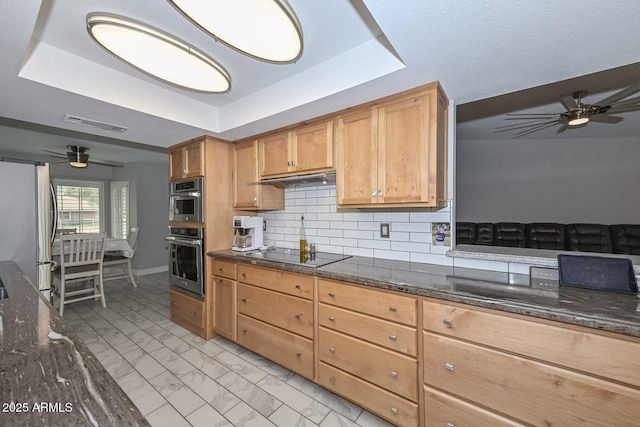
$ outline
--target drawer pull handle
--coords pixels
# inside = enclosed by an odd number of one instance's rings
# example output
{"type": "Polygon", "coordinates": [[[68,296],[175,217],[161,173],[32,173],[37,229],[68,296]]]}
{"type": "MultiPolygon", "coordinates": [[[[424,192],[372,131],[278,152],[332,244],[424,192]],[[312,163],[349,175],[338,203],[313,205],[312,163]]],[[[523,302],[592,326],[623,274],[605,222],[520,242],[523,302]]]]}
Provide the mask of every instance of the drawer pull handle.
{"type": "Polygon", "coordinates": [[[393,378],[397,378],[398,376],[397,372],[393,371],[392,372],[391,370],[390,375],[393,378]]]}
{"type": "Polygon", "coordinates": [[[398,411],[399,412],[397,408],[393,407],[391,409],[390,407],[390,412],[394,415],[398,415],[398,411]]]}
{"type": "Polygon", "coordinates": [[[336,378],[332,377],[331,378],[330,376],[329,381],[331,384],[335,384],[336,382],[336,378]]]}
{"type": "Polygon", "coordinates": [[[222,267],[220,267],[219,270],[220,272],[224,272],[224,268],[222,267]]]}
{"type": "Polygon", "coordinates": [[[331,297],[335,297],[335,293],[334,292],[330,292],[327,294],[331,297]]]}
{"type": "Polygon", "coordinates": [[[247,335],[248,332],[245,328],[243,331],[242,329],[242,334],[247,335]]]}
{"type": "Polygon", "coordinates": [[[453,372],[454,370],[454,365],[449,363],[445,363],[445,368],[450,371],[453,372]]]}
{"type": "Polygon", "coordinates": [[[177,304],[178,303],[174,302],[173,301],[172,306],[176,306],[177,304]]]}
{"type": "Polygon", "coordinates": [[[247,276],[247,273],[243,273],[240,275],[244,278],[248,277],[247,276]]]}
{"type": "Polygon", "coordinates": [[[390,337],[389,335],[389,340],[394,341],[394,342],[397,341],[397,336],[393,335],[391,335],[390,337]]]}
{"type": "Polygon", "coordinates": [[[301,358],[301,353],[297,353],[295,357],[299,359],[301,358]]]}
{"type": "Polygon", "coordinates": [[[329,348],[329,352],[334,353],[336,352],[335,348],[331,347],[329,348]]]}
{"type": "Polygon", "coordinates": [[[397,307],[395,306],[391,306],[390,305],[389,310],[393,312],[397,312],[397,307]]]}
{"type": "Polygon", "coordinates": [[[297,320],[301,320],[302,314],[296,314],[295,317],[297,320]]]}
{"type": "Polygon", "coordinates": [[[220,284],[224,283],[224,280],[223,279],[219,279],[218,281],[220,284]]]}
{"type": "Polygon", "coordinates": [[[241,301],[245,303],[247,302],[247,298],[242,298],[241,301]]]}
{"type": "Polygon", "coordinates": [[[301,285],[297,284],[299,285],[295,285],[295,288],[299,290],[301,289],[301,285]]]}
{"type": "Polygon", "coordinates": [[[376,195],[376,191],[372,191],[371,194],[372,197],[375,197],[376,195]]]}
{"type": "Polygon", "coordinates": [[[448,318],[444,318],[443,321],[444,324],[448,327],[452,327],[453,325],[453,320],[448,318]]]}
{"type": "Polygon", "coordinates": [[[330,320],[328,321],[335,322],[335,317],[331,316],[328,318],[330,320]]]}
{"type": "Polygon", "coordinates": [[[195,317],[198,317],[199,313],[196,311],[194,311],[193,314],[195,317]]]}
{"type": "Polygon", "coordinates": [[[455,427],[455,424],[453,423],[447,422],[445,426],[446,427],[455,427]]]}

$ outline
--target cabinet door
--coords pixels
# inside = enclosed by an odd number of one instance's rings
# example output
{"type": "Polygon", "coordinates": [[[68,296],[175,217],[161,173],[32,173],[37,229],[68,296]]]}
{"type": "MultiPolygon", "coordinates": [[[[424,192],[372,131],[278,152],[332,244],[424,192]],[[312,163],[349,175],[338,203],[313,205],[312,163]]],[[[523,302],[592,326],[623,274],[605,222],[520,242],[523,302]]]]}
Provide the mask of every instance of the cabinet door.
{"type": "Polygon", "coordinates": [[[247,185],[247,183],[258,181],[258,152],[257,141],[249,141],[234,145],[234,166],[233,170],[234,184],[234,208],[239,209],[250,209],[257,208],[258,204],[258,185],[247,185]]]}
{"type": "Polygon", "coordinates": [[[226,279],[215,275],[214,280],[214,314],[214,331],[218,334],[230,340],[235,341],[236,337],[236,282],[232,280],[226,279]]]}
{"type": "Polygon", "coordinates": [[[333,168],[333,121],[301,127],[292,132],[291,157],[293,168],[296,172],[325,170],[333,168]]]}
{"type": "Polygon", "coordinates": [[[337,204],[342,205],[353,205],[370,204],[376,202],[377,177],[376,145],[378,124],[377,110],[368,109],[360,112],[338,118],[336,122],[336,134],[337,204]]]}
{"type": "Polygon", "coordinates": [[[289,132],[283,132],[259,140],[260,158],[260,173],[261,177],[266,177],[276,175],[287,174],[290,169],[291,160],[289,157],[290,136],[289,132]]]}
{"type": "Polygon", "coordinates": [[[183,162],[186,171],[183,176],[187,178],[199,177],[204,176],[204,168],[205,158],[204,141],[195,141],[188,144],[184,147],[183,162]]]}
{"type": "Polygon", "coordinates": [[[183,177],[184,166],[183,161],[183,155],[184,147],[180,146],[172,149],[169,152],[170,181],[181,180],[183,177]]]}
{"type": "Polygon", "coordinates": [[[377,156],[378,173],[377,177],[378,203],[412,203],[435,202],[435,194],[432,198],[429,191],[432,180],[435,181],[435,172],[430,169],[430,158],[434,155],[429,130],[432,125],[430,94],[402,100],[379,108],[379,114],[378,157],[377,156]]]}

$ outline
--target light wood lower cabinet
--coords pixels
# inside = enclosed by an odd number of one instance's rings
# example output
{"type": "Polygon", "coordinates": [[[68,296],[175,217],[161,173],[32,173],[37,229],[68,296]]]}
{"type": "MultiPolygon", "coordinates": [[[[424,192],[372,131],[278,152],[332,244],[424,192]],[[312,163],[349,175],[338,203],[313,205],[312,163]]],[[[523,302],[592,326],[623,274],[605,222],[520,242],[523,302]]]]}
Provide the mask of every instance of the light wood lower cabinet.
{"type": "Polygon", "coordinates": [[[214,276],[213,279],[213,304],[214,308],[213,319],[214,323],[213,326],[214,332],[230,340],[236,341],[236,301],[237,285],[236,281],[218,276],[214,276]]]}
{"type": "Polygon", "coordinates": [[[525,425],[492,412],[485,409],[426,386],[424,388],[424,403],[425,426],[460,427],[473,427],[480,426],[503,427],[523,427],[525,425]]]}
{"type": "Polygon", "coordinates": [[[318,383],[324,387],[338,394],[350,397],[348,398],[398,426],[419,426],[418,404],[403,398],[350,374],[320,361],[318,383]]]}
{"type": "Polygon", "coordinates": [[[204,314],[205,310],[205,301],[194,297],[189,296],[174,290],[171,290],[170,294],[171,314],[171,321],[178,324],[195,333],[203,337],[205,325],[205,318],[204,314]]]}
{"type": "Polygon", "coordinates": [[[313,355],[313,341],[270,325],[264,322],[239,314],[238,319],[238,336],[237,343],[257,353],[306,378],[313,380],[314,376],[313,355]]]}
{"type": "Polygon", "coordinates": [[[238,281],[298,297],[312,300],[314,296],[314,278],[313,276],[254,266],[243,264],[238,264],[238,281]]]}

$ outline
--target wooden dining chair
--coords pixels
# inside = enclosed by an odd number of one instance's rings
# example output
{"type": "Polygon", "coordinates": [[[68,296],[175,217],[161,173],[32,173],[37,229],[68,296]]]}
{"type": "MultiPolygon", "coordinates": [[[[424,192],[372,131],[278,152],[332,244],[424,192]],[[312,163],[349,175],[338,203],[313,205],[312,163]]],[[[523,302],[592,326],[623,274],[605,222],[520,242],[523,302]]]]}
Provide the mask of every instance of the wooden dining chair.
{"type": "Polygon", "coordinates": [[[85,233],[81,234],[69,234],[61,235],[59,239],[60,251],[60,264],[53,271],[53,276],[59,280],[60,285],[57,291],[60,299],[60,314],[63,315],[65,305],[81,301],[100,298],[102,306],[106,307],[103,282],[103,264],[104,250],[106,238],[105,233],[85,233]],[[76,282],[85,282],[89,280],[93,282],[91,287],[80,285],[80,289],[75,288],[76,282]]]}
{"type": "MultiPolygon", "coordinates": [[[[120,253],[113,253],[107,252],[104,257],[103,268],[118,266],[126,267],[126,270],[124,269],[115,273],[104,274],[102,279],[105,281],[126,278],[129,280],[133,287],[137,287],[132,271],[132,266],[131,261],[133,257],[129,258],[126,257],[120,253]]],[[[135,247],[140,229],[136,227],[132,227],[129,232],[127,239],[128,242],[135,254],[135,247]]]]}

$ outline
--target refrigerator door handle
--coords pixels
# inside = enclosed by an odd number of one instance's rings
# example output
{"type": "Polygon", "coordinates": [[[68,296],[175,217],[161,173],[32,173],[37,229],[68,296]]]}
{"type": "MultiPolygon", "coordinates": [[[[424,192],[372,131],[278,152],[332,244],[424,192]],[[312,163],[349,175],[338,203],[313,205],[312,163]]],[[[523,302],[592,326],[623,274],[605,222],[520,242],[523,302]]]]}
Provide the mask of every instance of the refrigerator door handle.
{"type": "Polygon", "coordinates": [[[57,232],[58,225],[57,227],[58,216],[57,205],[57,200],[53,183],[49,184],[51,194],[52,206],[53,204],[52,214],[51,241],[52,246],[57,232]]]}

